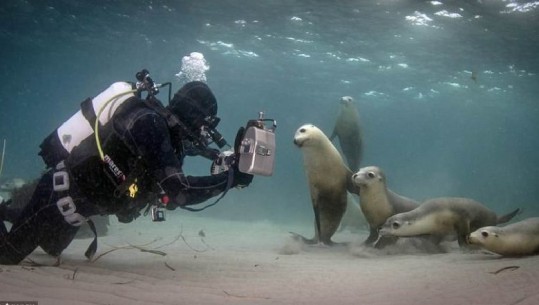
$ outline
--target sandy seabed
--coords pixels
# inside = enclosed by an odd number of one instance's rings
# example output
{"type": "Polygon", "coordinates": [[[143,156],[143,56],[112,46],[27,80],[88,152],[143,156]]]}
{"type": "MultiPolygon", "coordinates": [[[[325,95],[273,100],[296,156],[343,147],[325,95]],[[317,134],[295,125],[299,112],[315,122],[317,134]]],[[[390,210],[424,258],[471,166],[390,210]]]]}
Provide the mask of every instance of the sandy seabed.
{"type": "Polygon", "coordinates": [[[165,223],[152,223],[147,218],[139,219],[130,224],[119,224],[113,221],[107,236],[99,238],[99,247],[93,262],[87,261],[83,254],[92,239],[77,239],[64,252],[60,266],[53,266],[55,260],[38,249],[29,257],[34,263],[27,262],[16,266],[0,266],[0,301],[38,301],[38,305],[116,304],[387,304],[539,304],[539,256],[519,258],[504,258],[483,252],[463,252],[454,245],[449,247],[449,253],[427,254],[394,251],[390,254],[363,248],[359,243],[367,237],[367,232],[355,233],[345,231],[335,234],[334,241],[352,242],[352,246],[302,246],[291,240],[289,230],[311,237],[313,229],[309,227],[287,227],[269,222],[232,222],[179,212],[168,214],[165,223]]]}

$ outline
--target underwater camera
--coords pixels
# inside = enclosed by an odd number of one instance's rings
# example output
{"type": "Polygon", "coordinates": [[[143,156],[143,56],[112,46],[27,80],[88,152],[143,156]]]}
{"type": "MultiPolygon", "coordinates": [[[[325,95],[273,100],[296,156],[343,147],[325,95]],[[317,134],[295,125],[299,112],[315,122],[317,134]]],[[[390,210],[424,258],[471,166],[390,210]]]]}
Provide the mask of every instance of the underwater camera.
{"type": "Polygon", "coordinates": [[[239,154],[239,170],[244,173],[266,176],[271,176],[273,172],[275,153],[275,137],[276,121],[272,119],[264,119],[264,112],[260,112],[258,119],[248,121],[242,140],[235,145],[239,154]],[[272,123],[271,127],[267,127],[265,122],[270,122],[272,123]]]}
{"type": "Polygon", "coordinates": [[[272,119],[264,119],[264,112],[259,112],[259,119],[249,120],[245,127],[241,127],[238,131],[234,146],[234,151],[222,151],[212,164],[211,169],[211,174],[217,174],[229,169],[232,164],[238,161],[238,168],[241,172],[254,175],[271,176],[273,173],[275,154],[275,137],[276,121],[272,119]],[[265,122],[272,122],[271,127],[267,127],[265,122]]]}

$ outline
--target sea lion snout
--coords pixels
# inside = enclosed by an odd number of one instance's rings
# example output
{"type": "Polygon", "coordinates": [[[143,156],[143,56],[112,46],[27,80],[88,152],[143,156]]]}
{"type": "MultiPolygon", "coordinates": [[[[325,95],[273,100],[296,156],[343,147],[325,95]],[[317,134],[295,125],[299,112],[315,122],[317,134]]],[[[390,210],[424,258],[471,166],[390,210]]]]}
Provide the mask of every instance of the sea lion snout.
{"type": "MultiPolygon", "coordinates": [[[[478,243],[482,240],[484,240],[490,237],[490,234],[488,230],[484,229],[480,229],[467,235],[466,238],[466,242],[469,244],[474,244],[478,243]]],[[[494,236],[496,235],[494,234],[493,234],[494,236]]]]}
{"type": "Polygon", "coordinates": [[[397,219],[393,219],[389,218],[378,230],[379,234],[382,235],[393,235],[393,233],[401,228],[403,223],[399,220],[397,219]]]}
{"type": "Polygon", "coordinates": [[[316,126],[307,124],[302,126],[296,131],[296,132],[294,136],[293,143],[297,146],[301,148],[305,143],[305,142],[309,140],[311,136],[307,133],[308,131],[313,129],[316,126]]]}
{"type": "Polygon", "coordinates": [[[350,96],[344,96],[340,98],[340,103],[343,104],[349,104],[353,102],[353,98],[350,96]]]}
{"type": "Polygon", "coordinates": [[[357,185],[361,184],[368,185],[372,184],[375,181],[379,180],[383,180],[383,175],[378,167],[372,166],[368,166],[370,167],[366,167],[362,168],[358,171],[352,175],[352,181],[357,185]]]}
{"type": "Polygon", "coordinates": [[[363,186],[367,186],[367,184],[366,180],[361,172],[356,172],[358,173],[354,173],[351,178],[353,184],[357,187],[363,186]]]}
{"type": "Polygon", "coordinates": [[[352,175],[352,180],[356,185],[365,184],[368,179],[367,180],[366,175],[368,178],[368,173],[367,175],[361,170],[352,175]]]}

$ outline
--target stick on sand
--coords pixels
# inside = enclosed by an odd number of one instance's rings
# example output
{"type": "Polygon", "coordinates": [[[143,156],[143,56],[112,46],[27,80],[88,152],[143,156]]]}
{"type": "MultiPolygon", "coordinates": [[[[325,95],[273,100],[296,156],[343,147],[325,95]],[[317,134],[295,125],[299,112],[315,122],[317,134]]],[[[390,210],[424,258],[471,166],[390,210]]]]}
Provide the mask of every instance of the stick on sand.
{"type": "Polygon", "coordinates": [[[6,144],[6,139],[4,139],[3,142],[3,146],[1,158],[0,163],[0,178],[2,173],[3,167],[4,159],[6,144]]]}

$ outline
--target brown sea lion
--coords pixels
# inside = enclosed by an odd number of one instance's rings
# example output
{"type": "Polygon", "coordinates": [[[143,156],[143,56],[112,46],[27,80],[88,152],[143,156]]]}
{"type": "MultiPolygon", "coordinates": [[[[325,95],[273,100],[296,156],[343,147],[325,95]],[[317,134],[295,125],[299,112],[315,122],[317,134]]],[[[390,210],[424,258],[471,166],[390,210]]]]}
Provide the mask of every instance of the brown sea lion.
{"type": "Polygon", "coordinates": [[[379,167],[373,166],[369,166],[360,169],[357,173],[353,174],[352,179],[353,183],[359,188],[360,200],[360,206],[364,216],[369,224],[370,229],[370,233],[364,244],[371,245],[376,242],[375,247],[382,248],[387,245],[393,243],[397,240],[389,235],[379,239],[378,229],[383,225],[390,216],[412,210],[418,207],[419,203],[414,200],[395,193],[387,187],[387,181],[383,172],[379,167]]]}
{"type": "Polygon", "coordinates": [[[519,256],[539,254],[539,217],[531,217],[518,222],[501,227],[493,226],[482,227],[471,233],[468,239],[469,243],[478,245],[492,252],[505,256],[519,256]]]}
{"type": "Polygon", "coordinates": [[[349,96],[343,96],[340,100],[340,109],[334,128],[330,137],[329,138],[332,142],[335,137],[338,137],[339,142],[342,152],[345,157],[349,168],[354,172],[359,169],[363,154],[363,149],[362,132],[360,124],[359,112],[354,104],[353,98],[349,96]]]}
{"type": "Polygon", "coordinates": [[[512,219],[519,211],[519,209],[500,217],[494,212],[475,200],[465,198],[447,197],[430,199],[424,202],[417,208],[408,212],[397,214],[389,218],[382,227],[379,232],[382,236],[388,235],[404,237],[425,235],[429,235],[441,241],[449,236],[456,235],[458,242],[461,247],[466,245],[467,237],[470,233],[482,227],[495,225],[505,223],[512,219]]]}

